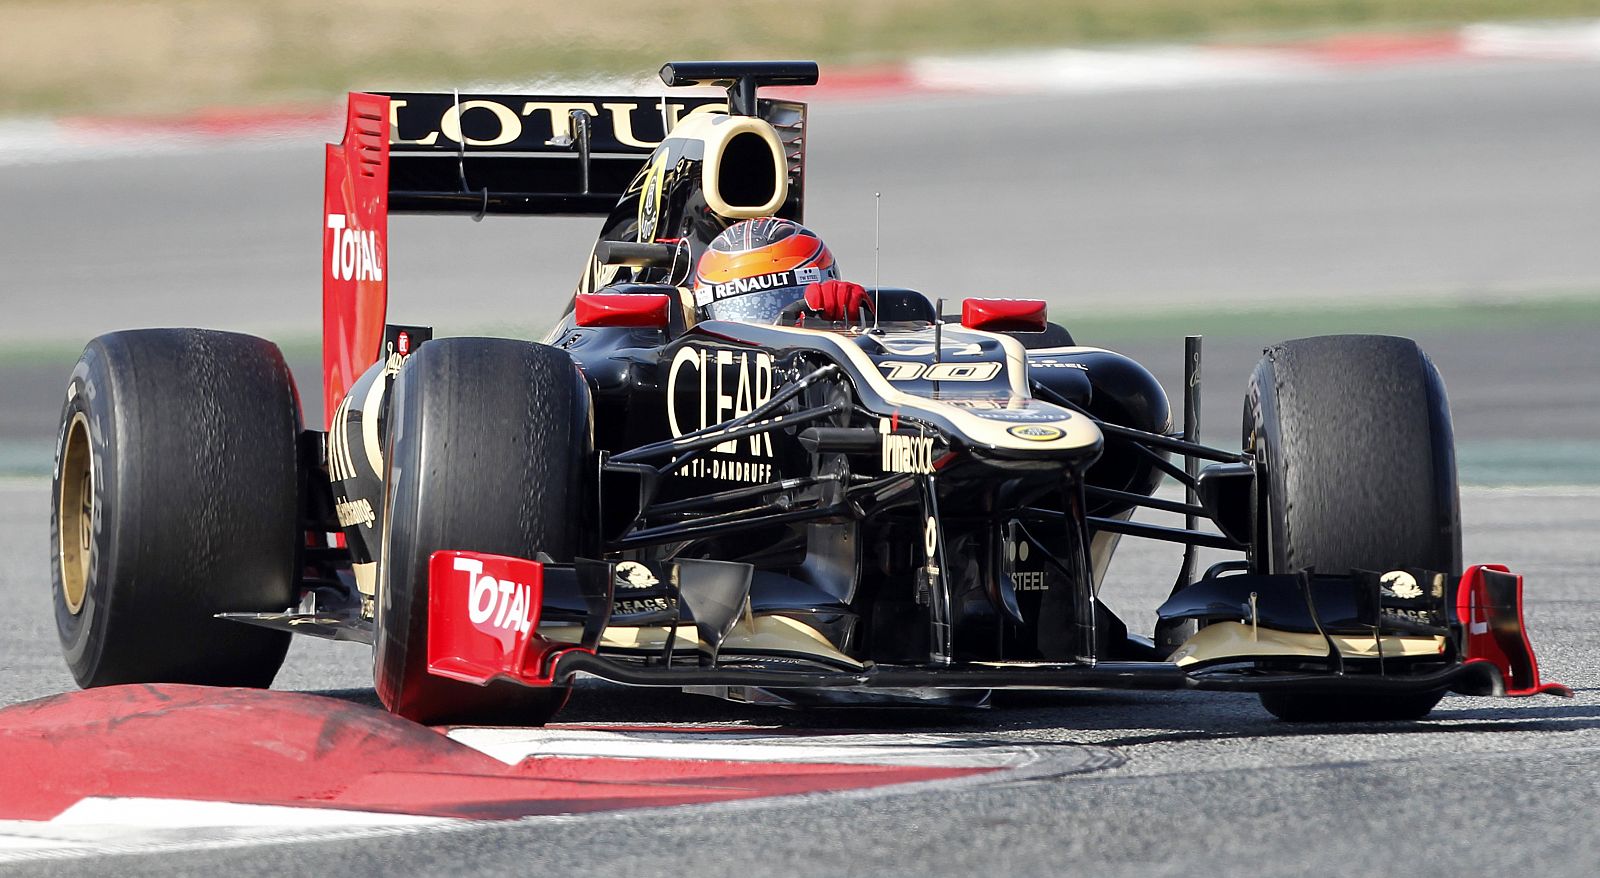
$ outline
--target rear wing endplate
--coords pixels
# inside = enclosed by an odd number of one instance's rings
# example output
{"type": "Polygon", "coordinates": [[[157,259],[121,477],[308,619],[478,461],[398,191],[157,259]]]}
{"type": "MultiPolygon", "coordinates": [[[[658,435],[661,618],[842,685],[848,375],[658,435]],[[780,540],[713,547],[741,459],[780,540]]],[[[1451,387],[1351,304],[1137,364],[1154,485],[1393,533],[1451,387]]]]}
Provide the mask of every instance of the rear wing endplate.
{"type": "MultiPolygon", "coordinates": [[[[387,218],[391,213],[433,214],[610,215],[654,149],[681,119],[696,112],[728,112],[728,97],[584,96],[580,97],[432,93],[350,93],[343,142],[327,145],[323,237],[324,414],[329,420],[346,390],[379,357],[387,304],[387,218]]],[[[789,156],[791,198],[802,192],[804,103],[761,99],[756,111],[776,128],[789,156]]],[[[693,67],[697,82],[722,84],[725,74],[743,70],[737,63],[727,70],[693,67]]],[[[760,82],[788,82],[760,70],[760,82]]]]}

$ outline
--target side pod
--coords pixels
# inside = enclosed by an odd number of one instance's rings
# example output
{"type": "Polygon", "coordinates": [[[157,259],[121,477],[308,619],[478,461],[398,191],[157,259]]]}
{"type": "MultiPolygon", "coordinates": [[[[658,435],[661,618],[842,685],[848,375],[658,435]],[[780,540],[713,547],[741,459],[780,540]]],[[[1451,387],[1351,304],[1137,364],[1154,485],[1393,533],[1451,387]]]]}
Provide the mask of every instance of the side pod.
{"type": "Polygon", "coordinates": [[[1495,666],[1503,677],[1506,696],[1527,696],[1545,694],[1573,697],[1572,689],[1554,681],[1541,683],[1536,659],[1525,630],[1522,611],[1522,575],[1511,573],[1504,565],[1473,565],[1464,572],[1456,594],[1456,612],[1461,628],[1462,655],[1467,662],[1486,662],[1495,666]]]}

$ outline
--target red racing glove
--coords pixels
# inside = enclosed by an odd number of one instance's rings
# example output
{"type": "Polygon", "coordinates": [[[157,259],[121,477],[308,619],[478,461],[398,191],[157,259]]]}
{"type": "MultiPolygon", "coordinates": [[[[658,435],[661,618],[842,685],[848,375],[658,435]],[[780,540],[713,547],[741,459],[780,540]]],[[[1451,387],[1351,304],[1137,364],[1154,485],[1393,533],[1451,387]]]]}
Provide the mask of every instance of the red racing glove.
{"type": "Polygon", "coordinates": [[[869,295],[863,286],[852,282],[833,279],[811,284],[804,290],[804,297],[808,308],[821,314],[824,319],[832,321],[852,320],[859,311],[873,311],[873,304],[869,295]]]}

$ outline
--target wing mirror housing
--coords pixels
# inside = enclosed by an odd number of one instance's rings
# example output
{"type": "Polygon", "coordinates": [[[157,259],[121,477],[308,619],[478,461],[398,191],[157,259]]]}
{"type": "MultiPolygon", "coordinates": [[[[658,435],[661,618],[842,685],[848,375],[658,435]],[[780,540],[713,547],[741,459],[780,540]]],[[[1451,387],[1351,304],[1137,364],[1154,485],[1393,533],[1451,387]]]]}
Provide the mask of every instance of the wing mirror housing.
{"type": "Polygon", "coordinates": [[[1025,299],[968,298],[963,301],[961,322],[966,328],[1000,332],[1043,332],[1047,324],[1047,309],[1044,300],[1025,299]]]}
{"type": "Polygon", "coordinates": [[[649,294],[627,293],[623,294],[587,293],[575,297],[575,323],[582,327],[625,327],[666,329],[669,324],[671,298],[665,294],[649,294]]]}

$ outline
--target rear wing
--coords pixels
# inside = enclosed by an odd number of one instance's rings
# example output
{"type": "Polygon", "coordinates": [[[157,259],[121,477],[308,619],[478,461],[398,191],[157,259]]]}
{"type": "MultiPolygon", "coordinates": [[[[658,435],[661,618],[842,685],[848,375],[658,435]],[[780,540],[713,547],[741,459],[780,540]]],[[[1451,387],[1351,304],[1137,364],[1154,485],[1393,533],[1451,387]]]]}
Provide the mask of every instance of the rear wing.
{"type": "MultiPolygon", "coordinates": [[[[798,216],[803,190],[805,103],[754,99],[754,87],[763,84],[810,84],[787,68],[785,80],[751,62],[737,62],[726,71],[721,66],[691,71],[708,74],[690,83],[682,74],[669,84],[725,84],[717,75],[731,71],[743,91],[729,84],[729,97],[545,96],[425,93],[350,93],[343,142],[327,145],[323,234],[324,413],[328,424],[346,390],[380,356],[387,301],[387,218],[391,213],[488,215],[489,214],[609,216],[654,150],[679,121],[694,113],[727,113],[731,99],[737,110],[754,111],[773,125],[785,147],[789,166],[789,208],[798,216]]],[[[815,64],[809,65],[810,82],[816,82],[815,64]]]]}
{"type": "MultiPolygon", "coordinates": [[[[698,112],[727,112],[727,101],[713,97],[574,97],[387,93],[390,155],[388,194],[391,213],[432,213],[566,215],[607,215],[665,134],[686,115],[698,112]]],[[[797,134],[803,108],[786,120],[797,134]]]]}

